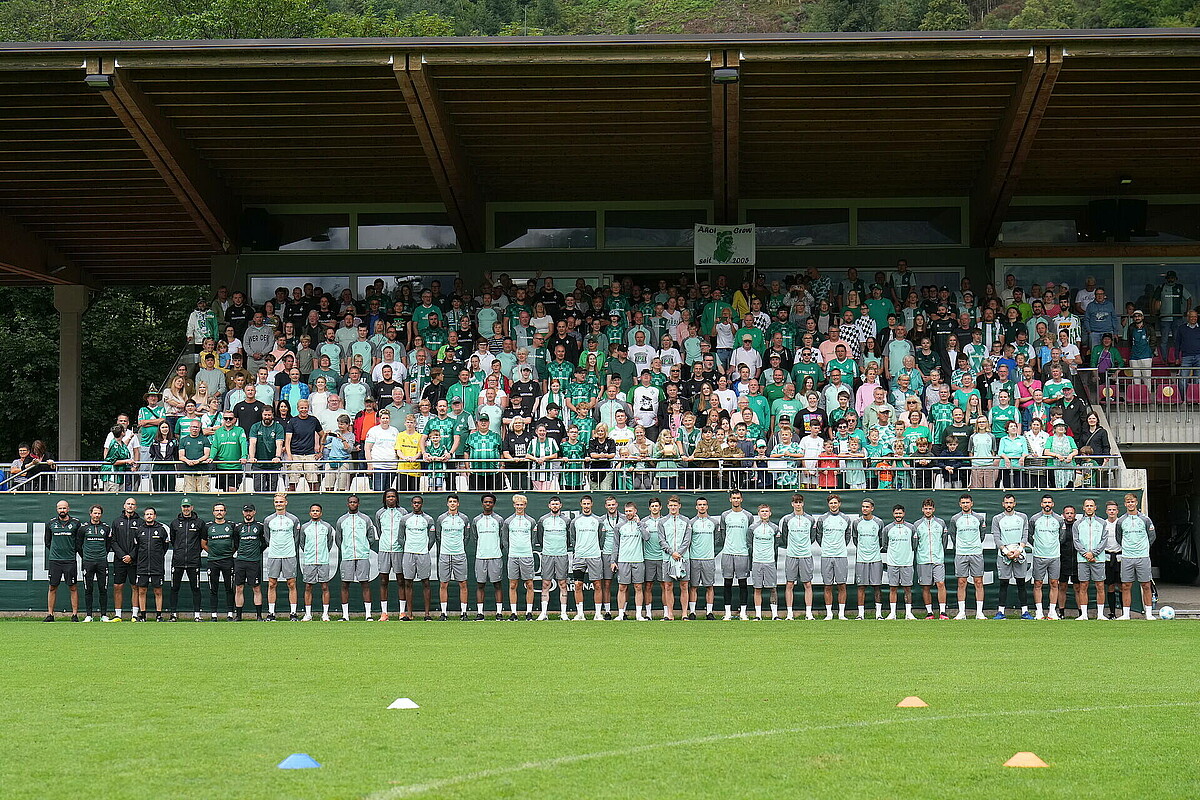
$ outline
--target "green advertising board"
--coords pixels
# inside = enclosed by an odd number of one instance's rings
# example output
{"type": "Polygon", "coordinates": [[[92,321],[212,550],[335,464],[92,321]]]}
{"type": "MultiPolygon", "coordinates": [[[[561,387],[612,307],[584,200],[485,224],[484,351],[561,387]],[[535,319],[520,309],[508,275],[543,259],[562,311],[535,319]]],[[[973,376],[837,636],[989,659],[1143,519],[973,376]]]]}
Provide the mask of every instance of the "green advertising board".
{"type": "MultiPolygon", "coordinates": [[[[0,611],[36,611],[45,609],[47,580],[44,538],[47,523],[54,517],[57,501],[68,500],[73,515],[86,522],[90,505],[99,504],[104,508],[103,518],[109,522],[119,516],[124,499],[133,496],[140,510],[152,505],[158,513],[158,521],[168,525],[177,515],[182,494],[59,494],[14,492],[0,495],[0,611]]],[[[931,495],[937,503],[937,514],[947,520],[958,511],[958,490],[902,491],[840,491],[843,511],[854,516],[865,498],[873,499],[878,514],[889,520],[893,505],[903,504],[911,521],[920,515],[922,501],[931,495]]],[[[1086,498],[1095,499],[1102,510],[1107,499],[1121,503],[1126,490],[1100,489],[1096,490],[1016,490],[1017,509],[1031,515],[1038,510],[1040,497],[1048,493],[1054,497],[1057,511],[1070,504],[1079,509],[1086,498]]],[[[241,505],[255,503],[260,521],[273,511],[271,494],[192,494],[198,515],[210,520],[213,502],[226,502],[231,520],[241,521],[241,505]]],[[[684,514],[693,516],[695,500],[705,496],[715,517],[729,507],[724,492],[631,492],[614,493],[621,502],[634,501],[644,517],[649,499],[676,494],[682,501],[684,514]]],[[[346,493],[293,493],[288,496],[288,510],[304,521],[311,503],[322,503],[325,518],[332,521],[346,511],[346,493]]],[[[778,491],[744,491],[744,506],[755,512],[761,502],[771,506],[775,521],[790,512],[790,493],[778,491]]],[[[990,517],[1000,511],[1004,490],[978,490],[971,492],[977,510],[990,517]]],[[[810,490],[804,492],[806,510],[814,515],[826,511],[828,491],[810,490]]],[[[460,493],[461,511],[471,518],[481,512],[480,492],[460,493]]],[[[537,517],[545,513],[551,493],[528,492],[529,515],[537,517]]],[[[994,548],[985,549],[989,606],[995,605],[994,548]]],[[[445,511],[445,493],[425,494],[425,510],[435,518],[445,511]]],[[[362,493],[361,510],[373,516],[382,504],[379,493],[362,493]]],[[[512,513],[511,492],[498,492],[497,512],[506,517],[512,513]]],[[[947,584],[954,602],[953,552],[947,556],[947,584]]],[[[566,510],[576,511],[579,493],[561,494],[566,510]]],[[[185,583],[179,605],[184,609],[191,609],[190,591],[185,583]]],[[[336,606],[339,581],[336,568],[331,582],[336,606]]],[[[202,604],[208,612],[208,589],[202,585],[202,604]]],[[[470,599],[474,604],[473,571],[469,569],[470,599]]],[[[58,608],[62,608],[67,593],[60,588],[58,608]]],[[[595,493],[599,511],[606,493],[595,493]]],[[[457,614],[457,600],[451,592],[451,609],[457,614]]],[[[351,592],[355,605],[360,608],[357,590],[351,592]]],[[[286,590],[281,590],[280,601],[286,602],[286,590]]],[[[723,605],[719,584],[717,605],[723,605]]],[[[823,609],[823,600],[818,599],[814,606],[823,609]]],[[[474,552],[468,548],[468,559],[473,559],[474,552]]],[[[400,498],[407,508],[407,495],[400,498]]],[[[1141,501],[1141,490],[1133,490],[1141,501]]],[[[166,566],[170,575],[170,554],[166,566]]]]}

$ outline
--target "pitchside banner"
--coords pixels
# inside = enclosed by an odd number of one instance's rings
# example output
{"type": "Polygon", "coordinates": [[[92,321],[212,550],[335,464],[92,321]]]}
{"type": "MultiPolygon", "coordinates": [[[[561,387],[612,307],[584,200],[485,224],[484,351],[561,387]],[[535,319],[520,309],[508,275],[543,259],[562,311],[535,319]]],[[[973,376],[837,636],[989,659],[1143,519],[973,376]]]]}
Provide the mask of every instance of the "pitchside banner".
{"type": "Polygon", "coordinates": [[[726,225],[696,224],[694,228],[694,265],[699,266],[714,266],[731,265],[754,266],[756,257],[756,245],[755,228],[754,224],[726,225]]]}
{"type": "MultiPolygon", "coordinates": [[[[12,493],[0,495],[0,611],[44,610],[47,585],[45,531],[59,500],[68,500],[73,516],[86,522],[92,503],[104,507],[104,520],[110,523],[120,514],[125,497],[135,497],[140,511],[151,505],[156,509],[160,523],[169,524],[178,514],[181,494],[66,494],[12,493]]],[[[919,517],[925,493],[910,491],[840,491],[843,512],[855,517],[864,498],[874,500],[877,515],[890,521],[893,505],[904,504],[909,521],[919,517]]],[[[242,521],[241,507],[248,502],[256,505],[260,521],[273,512],[271,494],[192,494],[198,515],[211,520],[211,507],[217,500],[226,503],[232,521],[242,521]]],[[[684,514],[694,516],[695,500],[705,496],[709,501],[711,515],[718,516],[730,506],[723,492],[679,492],[616,492],[622,505],[629,500],[638,504],[640,514],[646,517],[648,500],[675,494],[681,498],[684,514]]],[[[288,498],[288,510],[302,521],[307,520],[310,504],[321,503],[326,520],[333,522],[346,511],[346,494],[292,493],[288,498]]],[[[1085,498],[1094,498],[1101,509],[1109,498],[1121,503],[1125,490],[1051,490],[1057,511],[1070,504],[1080,509],[1085,498]]],[[[771,505],[775,522],[791,511],[789,492],[744,491],[744,507],[756,514],[760,503],[771,505]]],[[[990,518],[1000,510],[1003,490],[979,490],[972,492],[976,509],[990,518]]],[[[959,491],[947,490],[931,493],[937,503],[937,515],[948,521],[958,510],[959,491]]],[[[1042,490],[1017,491],[1018,510],[1030,515],[1037,513],[1042,490]]],[[[989,535],[985,544],[989,603],[995,603],[994,565],[996,548],[989,535]]],[[[827,491],[804,491],[806,512],[816,515],[827,510],[827,491]]],[[[530,492],[527,513],[536,518],[546,513],[551,494],[530,492]]],[[[424,509],[435,518],[445,511],[445,494],[424,494],[424,509]]],[[[479,493],[461,493],[461,511],[472,518],[481,512],[479,493]]],[[[361,493],[361,510],[373,516],[382,505],[381,494],[361,493]]],[[[512,514],[511,493],[498,493],[497,512],[506,517],[512,514]]],[[[953,551],[947,553],[947,584],[954,597],[953,551]]],[[[561,494],[567,512],[577,511],[578,493],[561,494]]],[[[190,593],[185,583],[180,608],[191,609],[190,593]]],[[[330,555],[334,565],[332,586],[339,584],[336,551],[330,555]]],[[[815,559],[814,583],[820,583],[820,558],[815,559]]],[[[596,507],[602,514],[604,493],[595,493],[596,507]]],[[[208,595],[202,583],[202,601],[207,612],[208,595]]],[[[719,567],[718,562],[718,604],[722,606],[719,567]]],[[[780,550],[779,577],[783,579],[783,554],[780,550]]],[[[852,571],[854,562],[852,545],[849,560],[852,571]]],[[[66,592],[60,589],[60,610],[66,592]]],[[[473,562],[473,547],[468,550],[469,561],[473,562]]],[[[814,555],[819,556],[820,549],[814,545],[814,555]]],[[[170,556],[168,552],[167,569],[170,575],[170,556]]],[[[1133,490],[1141,501],[1141,490],[1133,490]]],[[[473,570],[467,572],[473,584],[473,570]]],[[[351,594],[357,604],[357,590],[351,594]]],[[[473,585],[469,596],[474,602],[473,585]]],[[[407,495],[401,498],[407,508],[407,495]]],[[[458,607],[452,595],[452,607],[458,607]]]]}

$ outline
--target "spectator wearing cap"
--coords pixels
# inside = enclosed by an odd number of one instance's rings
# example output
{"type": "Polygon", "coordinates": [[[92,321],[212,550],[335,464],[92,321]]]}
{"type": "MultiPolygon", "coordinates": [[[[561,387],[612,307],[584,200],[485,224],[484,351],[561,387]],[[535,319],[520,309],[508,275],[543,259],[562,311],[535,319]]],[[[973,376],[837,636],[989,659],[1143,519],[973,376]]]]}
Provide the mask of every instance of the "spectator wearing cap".
{"type": "Polygon", "coordinates": [[[1061,406],[1063,414],[1063,419],[1072,433],[1083,431],[1086,415],[1089,410],[1087,403],[1081,398],[1077,397],[1074,386],[1068,383],[1063,388],[1061,402],[1061,406]]]}
{"type": "Polygon", "coordinates": [[[1154,309],[1159,316],[1159,325],[1162,338],[1163,354],[1164,359],[1170,361],[1175,360],[1171,352],[1176,343],[1177,331],[1184,323],[1187,313],[1192,306],[1193,297],[1188,289],[1178,282],[1178,275],[1173,269],[1165,273],[1165,282],[1156,289],[1154,300],[1154,309]]]}
{"type": "Polygon", "coordinates": [[[1052,467],[1055,488],[1069,488],[1074,478],[1074,460],[1078,453],[1076,442],[1068,434],[1066,422],[1060,419],[1053,424],[1052,434],[1046,443],[1043,454],[1048,460],[1048,466],[1052,467]]]}
{"type": "Polygon", "coordinates": [[[1154,331],[1147,322],[1145,312],[1139,309],[1133,312],[1132,319],[1125,332],[1125,337],[1130,350],[1130,365],[1133,370],[1133,377],[1141,384],[1148,385],[1157,337],[1154,331]]]}
{"type": "Polygon", "coordinates": [[[750,370],[752,378],[760,372],[763,364],[761,350],[756,348],[753,336],[748,329],[743,329],[738,332],[739,347],[732,352],[729,363],[731,369],[736,369],[743,365],[747,366],[750,370]]]}
{"type": "Polygon", "coordinates": [[[1101,345],[1092,349],[1090,359],[1090,366],[1098,371],[1098,375],[1102,376],[1110,369],[1119,369],[1125,367],[1125,362],[1119,351],[1114,344],[1115,336],[1111,333],[1104,333],[1101,338],[1101,345]]]}

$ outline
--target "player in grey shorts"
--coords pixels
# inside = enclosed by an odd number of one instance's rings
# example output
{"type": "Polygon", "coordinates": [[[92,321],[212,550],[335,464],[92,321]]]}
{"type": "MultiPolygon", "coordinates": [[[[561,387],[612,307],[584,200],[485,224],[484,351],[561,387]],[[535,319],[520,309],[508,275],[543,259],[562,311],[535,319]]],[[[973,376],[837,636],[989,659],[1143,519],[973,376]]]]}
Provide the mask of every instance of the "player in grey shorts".
{"type": "Polygon", "coordinates": [[[751,579],[755,589],[774,588],[777,583],[777,568],[775,564],[759,563],[753,563],[751,574],[751,579]]]}
{"type": "Polygon", "coordinates": [[[534,559],[531,555],[521,557],[509,557],[507,560],[507,566],[508,576],[510,581],[520,581],[533,580],[535,569],[534,559]]]}
{"type": "Polygon", "coordinates": [[[275,558],[271,557],[265,557],[265,577],[272,579],[293,579],[297,576],[298,566],[296,557],[275,558]]]}
{"type": "Polygon", "coordinates": [[[503,576],[503,559],[499,558],[476,558],[475,563],[475,580],[478,586],[488,583],[501,583],[503,576]]]}
{"type": "Polygon", "coordinates": [[[914,582],[914,568],[911,566],[889,566],[887,571],[888,575],[888,582],[890,587],[904,587],[909,591],[906,591],[906,599],[909,605],[911,605],[911,588],[914,582]]]}
{"type": "Polygon", "coordinates": [[[1034,556],[1032,565],[1033,579],[1036,582],[1042,582],[1047,580],[1056,581],[1060,579],[1061,569],[1061,558],[1045,558],[1034,556]]]}
{"type": "Polygon", "coordinates": [[[975,555],[955,555],[955,571],[957,577],[967,579],[982,578],[984,574],[984,557],[980,554],[975,555]]]}
{"type": "Polygon", "coordinates": [[[945,568],[944,564],[918,564],[916,567],[916,579],[918,584],[926,587],[945,582],[945,568]]]}
{"type": "Polygon", "coordinates": [[[785,581],[796,583],[811,583],[814,570],[814,561],[812,556],[804,557],[799,557],[787,556],[785,559],[785,581]]]}
{"type": "Polygon", "coordinates": [[[569,573],[569,556],[559,555],[544,555],[541,559],[541,575],[543,581],[552,580],[561,583],[567,580],[569,573]]]}
{"type": "Polygon", "coordinates": [[[644,583],[644,562],[617,562],[617,569],[618,583],[621,585],[634,585],[644,583]]]}
{"type": "Polygon", "coordinates": [[[429,553],[403,553],[402,558],[402,571],[406,582],[421,581],[428,581],[431,575],[432,565],[429,553]]]}
{"type": "Polygon", "coordinates": [[[826,585],[842,586],[846,584],[848,579],[848,558],[843,556],[841,557],[822,557],[822,574],[823,580],[826,585]]]}
{"type": "Polygon", "coordinates": [[[687,564],[690,585],[703,588],[707,587],[711,587],[715,585],[715,558],[709,559],[688,559],[687,564]]]}
{"type": "Polygon", "coordinates": [[[438,578],[440,582],[465,582],[467,578],[467,560],[465,554],[445,554],[439,553],[438,562],[438,578]]]}
{"type": "Polygon", "coordinates": [[[341,561],[340,570],[341,579],[344,583],[353,582],[369,582],[371,569],[370,559],[349,559],[341,561]]]}

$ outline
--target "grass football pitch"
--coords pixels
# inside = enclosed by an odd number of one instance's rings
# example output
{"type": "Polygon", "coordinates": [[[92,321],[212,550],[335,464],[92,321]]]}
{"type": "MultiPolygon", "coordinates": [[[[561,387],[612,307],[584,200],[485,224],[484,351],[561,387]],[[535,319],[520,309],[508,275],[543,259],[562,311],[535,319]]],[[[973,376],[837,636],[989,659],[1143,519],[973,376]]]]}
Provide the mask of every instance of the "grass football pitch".
{"type": "Polygon", "coordinates": [[[1200,745],[1200,639],[1196,622],[861,621],[837,622],[494,622],[69,624],[8,620],[0,624],[7,655],[0,719],[0,781],[4,797],[368,798],[913,797],[1196,797],[1200,792],[1194,757],[1200,745]],[[1044,769],[1005,768],[1003,762],[1019,751],[1032,751],[1050,765],[1044,769]],[[275,766],[291,753],[309,753],[322,767],[290,771],[275,766]],[[387,710],[400,696],[414,699],[420,710],[387,710]],[[928,708],[896,708],[908,694],[924,698],[928,708]]]}

